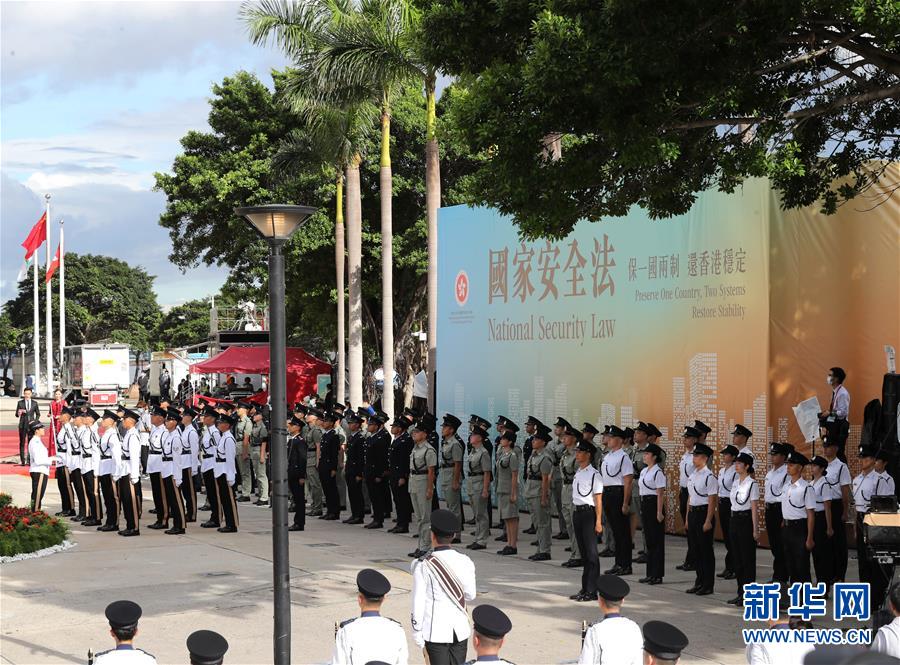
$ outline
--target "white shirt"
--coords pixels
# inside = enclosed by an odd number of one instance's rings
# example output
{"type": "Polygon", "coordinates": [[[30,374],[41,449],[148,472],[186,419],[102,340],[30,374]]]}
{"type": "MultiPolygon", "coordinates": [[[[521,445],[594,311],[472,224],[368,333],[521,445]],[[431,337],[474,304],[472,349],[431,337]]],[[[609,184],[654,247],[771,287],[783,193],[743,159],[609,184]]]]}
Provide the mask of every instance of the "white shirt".
{"type": "Polygon", "coordinates": [[[586,633],[578,663],[582,665],[643,665],[643,639],[640,627],[631,619],[614,614],[591,624],[586,633]]]}
{"type": "Polygon", "coordinates": [[[55,457],[50,457],[47,449],[41,438],[37,436],[33,436],[28,445],[28,451],[30,462],[29,473],[40,473],[45,475],[49,475],[50,467],[53,461],[59,458],[55,457]]]}
{"type": "Polygon", "coordinates": [[[161,443],[163,451],[162,456],[161,476],[164,478],[174,477],[176,481],[176,486],[180,486],[181,482],[181,460],[180,462],[182,444],[180,431],[177,426],[172,431],[167,430],[162,434],[161,443]]]}
{"type": "Polygon", "coordinates": [[[879,474],[880,479],[876,489],[876,495],[895,495],[895,482],[892,476],[886,470],[879,474]]]}
{"type": "Polygon", "coordinates": [[[850,395],[846,388],[842,384],[833,389],[833,398],[831,411],[833,411],[834,415],[841,419],[847,419],[848,417],[850,405],[850,395]]]}
{"type": "Polygon", "coordinates": [[[148,474],[157,473],[161,473],[162,469],[162,437],[166,430],[163,424],[152,427],[149,438],[149,453],[146,465],[146,470],[148,474]]]}
{"type": "Polygon", "coordinates": [[[407,665],[408,655],[406,635],[400,623],[392,619],[380,616],[377,612],[364,612],[362,616],[342,622],[335,638],[335,645],[331,661],[332,665],[364,665],[371,661],[378,661],[394,665],[407,665]]]}
{"type": "Polygon", "coordinates": [[[773,503],[780,503],[781,501],[784,488],[787,482],[787,465],[783,464],[781,467],[771,469],[766,475],[765,480],[764,496],[766,504],[773,503]]]}
{"type": "Polygon", "coordinates": [[[827,479],[831,493],[831,500],[838,500],[843,498],[842,487],[851,485],[851,478],[849,470],[846,464],[836,457],[827,465],[825,476],[827,479]]]}
{"type": "Polygon", "coordinates": [[[614,486],[624,486],[624,478],[628,475],[634,475],[634,470],[632,462],[628,455],[622,448],[618,450],[607,453],[601,465],[602,482],[605,487],[614,486]]]}
{"type": "Polygon", "coordinates": [[[201,474],[214,469],[215,465],[215,449],[218,444],[218,430],[213,426],[203,426],[200,444],[200,464],[201,474]]]}
{"type": "Polygon", "coordinates": [[[656,496],[659,488],[665,489],[667,481],[664,473],[657,463],[650,467],[646,467],[641,470],[638,483],[640,496],[656,496]]]}
{"type": "Polygon", "coordinates": [[[718,478],[719,487],[718,494],[720,498],[728,498],[730,501],[731,491],[732,487],[737,477],[737,472],[733,463],[731,465],[722,468],[719,473],[718,478]]]}
{"type": "Polygon", "coordinates": [[[868,511],[870,497],[875,494],[880,476],[874,469],[867,474],[860,473],[853,479],[852,488],[852,494],[857,513],[864,513],[868,511]]]}
{"type": "Polygon", "coordinates": [[[682,456],[679,466],[679,486],[682,488],[688,488],[688,480],[695,470],[693,463],[693,455],[691,451],[687,451],[682,456]]]}
{"type": "Polygon", "coordinates": [[[824,475],[811,483],[811,486],[815,501],[815,512],[824,512],[825,508],[825,501],[831,501],[831,490],[826,478],[824,475]]]}
{"type": "Polygon", "coordinates": [[[121,443],[116,426],[105,429],[99,446],[100,454],[100,460],[98,470],[98,475],[102,476],[109,475],[114,475],[121,462],[121,443]]]}
{"type": "Polygon", "coordinates": [[[759,488],[753,476],[747,475],[742,481],[738,476],[732,485],[730,497],[731,501],[731,512],[742,512],[751,510],[753,501],[759,501],[759,488]]]}
{"type": "MultiPolygon", "coordinates": [[[[157,662],[154,656],[138,648],[131,649],[115,649],[95,654],[94,661],[95,665],[155,665],[157,662]]],[[[140,454],[138,449],[137,454],[140,454]]]]}
{"type": "Polygon", "coordinates": [[[229,430],[221,434],[217,441],[215,452],[215,459],[214,474],[216,478],[224,474],[229,485],[233,484],[236,474],[235,465],[236,443],[232,432],[229,430]]]}
{"type": "Polygon", "coordinates": [[[572,495],[573,505],[577,506],[582,505],[591,506],[595,506],[594,499],[594,495],[602,494],[604,485],[603,484],[600,472],[589,464],[585,468],[577,470],[573,479],[572,488],[572,495]]]}
{"type": "Polygon", "coordinates": [[[880,628],[876,634],[869,649],[895,658],[900,658],[900,617],[895,617],[890,623],[880,628]]]}
{"type": "MultiPolygon", "coordinates": [[[[461,611],[455,601],[449,597],[429,570],[429,566],[417,558],[411,565],[413,580],[411,620],[414,644],[423,648],[426,641],[444,643],[468,639],[471,633],[467,612],[461,611]]],[[[444,566],[452,572],[461,586],[465,601],[475,600],[476,591],[475,565],[469,557],[450,548],[438,547],[432,553],[444,566]]]]}
{"type": "MultiPolygon", "coordinates": [[[[752,643],[747,645],[746,654],[748,665],[802,665],[806,654],[813,650],[815,645],[807,643],[785,643],[752,643]]],[[[774,629],[791,630],[785,625],[774,629]]]]}
{"type": "Polygon", "coordinates": [[[815,495],[807,481],[800,477],[794,482],[788,482],[782,495],[782,515],[785,520],[807,519],[807,510],[815,510],[815,495]]]}
{"type": "Polygon", "coordinates": [[[688,483],[689,501],[689,505],[693,507],[708,505],[708,496],[717,496],[718,490],[718,482],[715,476],[709,468],[705,466],[691,475],[688,483]]]}
{"type": "Polygon", "coordinates": [[[79,434],[82,458],[80,467],[82,474],[92,472],[97,473],[99,466],[99,440],[94,429],[95,425],[89,426],[83,426],[79,434]]]}
{"type": "Polygon", "coordinates": [[[116,480],[126,477],[130,477],[130,482],[135,483],[140,480],[140,458],[141,452],[140,435],[136,427],[127,430],[122,440],[120,464],[116,476],[116,480]]]}
{"type": "Polygon", "coordinates": [[[181,432],[182,447],[181,454],[181,469],[191,469],[191,475],[195,475],[199,467],[199,435],[196,428],[192,425],[187,425],[181,432]]]}

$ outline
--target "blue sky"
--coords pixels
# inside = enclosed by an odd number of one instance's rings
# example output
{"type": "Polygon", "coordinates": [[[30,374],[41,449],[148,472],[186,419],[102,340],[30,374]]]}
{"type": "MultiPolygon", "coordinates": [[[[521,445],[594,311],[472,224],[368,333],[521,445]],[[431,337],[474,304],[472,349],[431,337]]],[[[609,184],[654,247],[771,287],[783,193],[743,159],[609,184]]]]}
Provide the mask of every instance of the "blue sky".
{"type": "Polygon", "coordinates": [[[64,218],[68,251],[113,255],[156,275],[155,288],[160,304],[169,306],[217,292],[228,273],[224,268],[200,266],[183,275],[167,261],[172,248],[167,232],[157,224],[165,203],[162,193],[152,192],[153,172],[168,170],[179,149],[178,140],[190,129],[207,130],[207,100],[211,85],[241,68],[255,73],[268,83],[270,69],[286,64],[277,50],[252,47],[238,18],[239,2],[0,2],[0,238],[0,303],[14,296],[23,254],[20,244],[43,210],[43,194],[51,193],[51,252],[58,242],[58,219],[64,218]]]}

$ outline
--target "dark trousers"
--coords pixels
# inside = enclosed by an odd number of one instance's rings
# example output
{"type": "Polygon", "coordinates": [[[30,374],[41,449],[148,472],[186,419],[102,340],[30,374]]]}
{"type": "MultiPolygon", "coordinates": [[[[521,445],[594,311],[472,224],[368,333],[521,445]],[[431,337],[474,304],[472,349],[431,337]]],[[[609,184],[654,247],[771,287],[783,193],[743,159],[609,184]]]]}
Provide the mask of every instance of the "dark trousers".
{"type": "Polygon", "coordinates": [[[150,480],[152,497],[156,514],[156,523],[168,523],[168,512],[166,499],[162,481],[162,477],[160,472],[150,473],[150,480]]]}
{"type": "Polygon", "coordinates": [[[185,525],[185,510],[181,495],[174,476],[170,476],[163,479],[164,490],[166,495],[167,503],[173,522],[173,529],[184,529],[185,525]]]}
{"type": "Polygon", "coordinates": [[[602,496],[603,509],[609,519],[610,525],[613,530],[616,545],[615,550],[615,564],[620,568],[631,568],[632,544],[630,526],[630,516],[622,514],[622,509],[624,494],[624,486],[609,486],[604,488],[602,496]]]}
{"type": "Polygon", "coordinates": [[[830,585],[834,579],[834,550],[832,540],[827,534],[827,523],[825,510],[815,512],[814,534],[813,532],[814,546],[812,554],[815,573],[817,583],[825,583],[830,585]]]}
{"type": "Polygon", "coordinates": [[[753,537],[753,524],[751,510],[732,512],[729,528],[729,538],[733,555],[733,566],[732,570],[736,576],[738,596],[742,597],[744,585],[756,582],[756,551],[757,545],[753,537]]]}
{"type": "Polygon", "coordinates": [[[444,643],[426,642],[425,647],[430,665],[462,665],[466,662],[467,644],[466,639],[449,643],[444,643]]]}
{"type": "Polygon", "coordinates": [[[85,490],[85,496],[88,508],[88,513],[90,520],[102,520],[103,514],[99,485],[93,471],[82,472],[81,475],[85,490]]]}
{"type": "Polygon", "coordinates": [[[711,520],[713,528],[708,531],[703,531],[703,526],[706,520],[709,508],[705,505],[696,507],[689,507],[688,516],[688,538],[693,544],[695,556],[695,586],[704,589],[713,589],[715,577],[714,532],[715,519],[711,520]]]}
{"type": "Polygon", "coordinates": [[[766,504],[765,513],[765,524],[769,545],[773,558],[773,580],[784,584],[788,579],[788,573],[784,559],[784,550],[781,523],[783,519],[781,505],[779,502],[772,504],[766,504]]]}
{"type": "Polygon", "coordinates": [[[80,469],[70,469],[70,478],[74,492],[78,501],[78,506],[77,517],[82,518],[86,515],[87,507],[85,501],[85,495],[84,484],[81,477],[80,469]]]}
{"type": "Polygon", "coordinates": [[[211,509],[211,513],[209,521],[215,524],[221,524],[222,514],[221,502],[219,496],[219,492],[218,485],[216,481],[213,468],[202,473],[204,483],[206,490],[206,497],[211,509]]]}
{"type": "Polygon", "coordinates": [[[791,584],[799,582],[811,582],[810,563],[810,554],[805,545],[808,533],[808,527],[806,518],[795,520],[785,520],[782,530],[782,541],[788,580],[791,584]]]}
{"type": "Polygon", "coordinates": [[[144,475],[147,473],[147,465],[149,457],[149,446],[142,445],[141,448],[140,460],[141,466],[141,471],[144,475]]]}
{"type": "Polygon", "coordinates": [[[26,450],[28,441],[27,430],[25,429],[19,428],[18,432],[19,438],[19,447],[20,465],[24,466],[26,463],[26,450]]]}
{"type": "Polygon", "coordinates": [[[73,510],[74,497],[73,495],[69,470],[67,466],[57,466],[56,471],[56,478],[62,506],[62,512],[67,513],[73,510]]]}
{"type": "Polygon", "coordinates": [[[126,522],[126,529],[133,530],[139,529],[139,492],[138,490],[139,482],[137,486],[131,482],[130,476],[124,476],[118,480],[118,485],[119,495],[122,505],[122,512],[126,522]]]}
{"type": "Polygon", "coordinates": [[[833,551],[833,569],[834,581],[845,581],[848,562],[848,547],[846,530],[846,526],[843,521],[843,499],[836,499],[831,501],[832,523],[834,531],[834,535],[831,540],[833,551]]]}
{"type": "Polygon", "coordinates": [[[117,486],[110,473],[99,477],[99,484],[106,510],[106,525],[111,527],[118,525],[119,504],[119,498],[117,486]]]}
{"type": "Polygon", "coordinates": [[[31,490],[31,509],[34,511],[41,511],[41,503],[46,490],[48,476],[45,474],[37,472],[30,472],[32,492],[31,490]]]}
{"type": "MultiPolygon", "coordinates": [[[[599,558],[597,550],[596,533],[595,528],[597,516],[594,506],[576,506],[573,511],[573,519],[574,535],[583,563],[583,567],[581,583],[581,591],[593,595],[597,594],[597,578],[599,574],[599,558]]],[[[577,552],[572,554],[577,557],[577,552]]]]}
{"type": "MultiPolygon", "coordinates": [[[[681,487],[679,493],[679,510],[686,533],[687,531],[687,514],[689,494],[686,487],[681,487]]],[[[684,563],[686,565],[695,565],[695,555],[690,537],[688,539],[688,545],[684,563]]]]}
{"type": "Polygon", "coordinates": [[[408,489],[408,477],[401,486],[398,481],[400,479],[391,478],[390,483],[390,488],[393,495],[394,505],[396,509],[397,523],[399,527],[408,527],[412,517],[412,504],[408,489]]]}
{"type": "Polygon", "coordinates": [[[194,484],[194,479],[191,468],[185,468],[181,470],[181,476],[182,482],[180,490],[185,512],[185,518],[187,522],[194,522],[197,518],[197,509],[196,488],[194,484]]]}
{"type": "Polygon", "coordinates": [[[376,523],[382,523],[389,508],[385,495],[389,498],[390,493],[387,480],[382,478],[379,482],[374,478],[367,478],[366,482],[372,506],[372,520],[376,523]]]}
{"type": "Polygon", "coordinates": [[[730,498],[720,497],[718,501],[718,515],[720,522],[726,551],[725,562],[725,566],[724,570],[730,571],[734,571],[733,555],[730,540],[728,536],[730,530],[731,508],[731,502],[730,498]]]}
{"type": "Polygon", "coordinates": [[[345,473],[345,478],[352,519],[362,519],[364,515],[364,499],[362,486],[364,481],[358,479],[355,475],[345,473]]]}
{"type": "MultiPolygon", "coordinates": [[[[436,468],[435,478],[435,482],[433,488],[431,507],[432,511],[437,510],[440,508],[438,497],[437,485],[438,475],[438,471],[436,468]]],[[[505,527],[505,520],[504,525],[505,527]]]]}
{"type": "Polygon", "coordinates": [[[227,474],[224,473],[216,477],[216,483],[218,490],[220,504],[226,527],[238,527],[238,517],[236,504],[233,487],[228,483],[227,474]]]}
{"type": "Polygon", "coordinates": [[[305,527],[305,511],[306,509],[304,497],[304,484],[301,483],[302,478],[299,476],[288,474],[288,487],[292,497],[295,507],[293,522],[295,526],[305,527]]]}
{"type": "Polygon", "coordinates": [[[332,476],[332,471],[323,469],[319,473],[325,501],[325,511],[327,515],[340,515],[340,500],[337,485],[336,470],[334,476],[332,476]]]}
{"type": "Polygon", "coordinates": [[[647,561],[646,568],[646,576],[652,578],[663,578],[665,573],[665,524],[657,521],[657,510],[658,500],[656,495],[641,496],[641,522],[646,542],[646,557],[647,561]]]}

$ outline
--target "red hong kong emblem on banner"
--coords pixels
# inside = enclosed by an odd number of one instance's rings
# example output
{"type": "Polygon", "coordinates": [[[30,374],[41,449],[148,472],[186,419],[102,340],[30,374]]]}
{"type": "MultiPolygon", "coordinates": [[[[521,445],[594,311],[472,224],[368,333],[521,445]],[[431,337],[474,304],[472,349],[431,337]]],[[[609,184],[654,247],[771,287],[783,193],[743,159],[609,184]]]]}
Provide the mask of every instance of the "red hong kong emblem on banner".
{"type": "Polygon", "coordinates": [[[469,294],[469,279],[467,273],[462,269],[457,275],[455,281],[455,297],[456,301],[459,306],[464,306],[468,300],[469,294]]]}

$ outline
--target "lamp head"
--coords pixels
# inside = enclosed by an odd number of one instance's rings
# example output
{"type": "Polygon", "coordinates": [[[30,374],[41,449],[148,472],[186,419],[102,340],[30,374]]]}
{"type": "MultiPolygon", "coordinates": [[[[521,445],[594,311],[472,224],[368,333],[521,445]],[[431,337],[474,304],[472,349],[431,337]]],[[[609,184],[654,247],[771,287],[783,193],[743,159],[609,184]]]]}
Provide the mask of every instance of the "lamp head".
{"type": "Polygon", "coordinates": [[[237,208],[233,212],[245,219],[262,237],[268,240],[286,240],[317,210],[313,207],[303,206],[272,204],[257,206],[237,208]]]}

